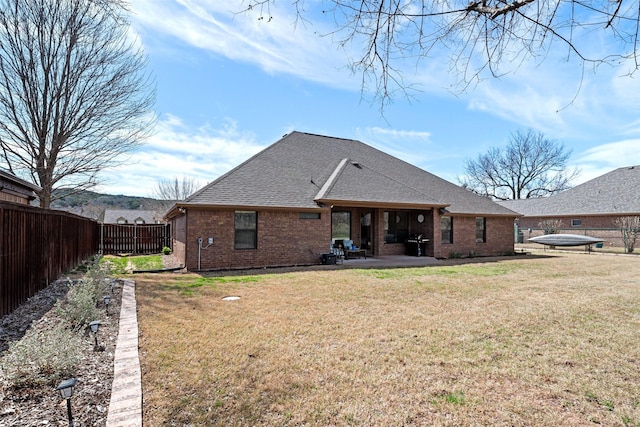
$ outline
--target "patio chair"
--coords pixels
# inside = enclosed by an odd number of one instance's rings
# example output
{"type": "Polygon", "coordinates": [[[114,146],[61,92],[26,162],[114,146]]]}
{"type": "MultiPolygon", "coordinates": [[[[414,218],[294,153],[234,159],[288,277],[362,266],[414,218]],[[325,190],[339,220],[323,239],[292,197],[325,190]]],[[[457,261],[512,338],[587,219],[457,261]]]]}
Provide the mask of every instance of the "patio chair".
{"type": "Polygon", "coordinates": [[[363,249],[359,248],[354,244],[352,240],[343,240],[344,250],[344,256],[348,261],[349,257],[352,257],[357,256],[359,259],[362,255],[366,260],[366,251],[363,249]]]}
{"type": "Polygon", "coordinates": [[[341,246],[337,246],[331,243],[330,248],[330,253],[334,254],[336,257],[336,262],[338,262],[342,263],[344,259],[345,255],[343,248],[341,246]]]}

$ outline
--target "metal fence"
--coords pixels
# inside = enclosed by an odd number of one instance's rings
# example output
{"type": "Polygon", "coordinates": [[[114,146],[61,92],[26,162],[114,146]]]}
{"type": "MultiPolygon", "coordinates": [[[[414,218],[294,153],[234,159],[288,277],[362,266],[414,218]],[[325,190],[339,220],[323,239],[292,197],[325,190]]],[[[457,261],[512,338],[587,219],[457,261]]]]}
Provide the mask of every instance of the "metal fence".
{"type": "Polygon", "coordinates": [[[170,246],[170,226],[163,224],[102,224],[100,227],[100,249],[103,254],[156,254],[162,252],[163,247],[170,246]]]}
{"type": "Polygon", "coordinates": [[[63,272],[76,266],[95,253],[98,245],[98,226],[95,221],[61,211],[49,210],[8,202],[0,202],[0,316],[7,314],[48,285],[52,281],[58,278],[63,272]]]}

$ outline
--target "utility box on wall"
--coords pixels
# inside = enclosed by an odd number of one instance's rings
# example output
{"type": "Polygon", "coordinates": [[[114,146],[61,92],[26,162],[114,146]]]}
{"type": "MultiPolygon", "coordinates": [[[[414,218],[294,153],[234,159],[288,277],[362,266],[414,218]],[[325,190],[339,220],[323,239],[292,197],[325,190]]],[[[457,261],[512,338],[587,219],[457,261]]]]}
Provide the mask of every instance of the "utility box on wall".
{"type": "Polygon", "coordinates": [[[326,254],[322,254],[321,259],[322,264],[327,265],[335,265],[336,263],[336,255],[334,254],[328,253],[324,253],[326,254]]]}

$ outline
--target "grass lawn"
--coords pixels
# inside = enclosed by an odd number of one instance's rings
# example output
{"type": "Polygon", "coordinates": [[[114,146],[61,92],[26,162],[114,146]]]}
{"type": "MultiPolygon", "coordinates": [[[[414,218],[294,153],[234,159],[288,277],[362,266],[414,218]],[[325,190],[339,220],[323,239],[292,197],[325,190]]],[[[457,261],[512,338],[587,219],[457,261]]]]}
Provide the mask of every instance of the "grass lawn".
{"type": "Polygon", "coordinates": [[[114,274],[127,274],[134,270],[157,270],[163,268],[162,255],[142,255],[122,257],[110,255],[106,255],[101,259],[101,263],[110,263],[114,274]]]}
{"type": "Polygon", "coordinates": [[[193,274],[136,275],[145,425],[294,426],[422,426],[426,425],[577,426],[593,425],[640,426],[640,263],[637,257],[578,254],[550,254],[547,258],[515,257],[497,262],[478,259],[478,263],[409,269],[312,271],[245,276],[205,277],[193,274]],[[223,301],[229,295],[240,296],[238,301],[223,301]]]}

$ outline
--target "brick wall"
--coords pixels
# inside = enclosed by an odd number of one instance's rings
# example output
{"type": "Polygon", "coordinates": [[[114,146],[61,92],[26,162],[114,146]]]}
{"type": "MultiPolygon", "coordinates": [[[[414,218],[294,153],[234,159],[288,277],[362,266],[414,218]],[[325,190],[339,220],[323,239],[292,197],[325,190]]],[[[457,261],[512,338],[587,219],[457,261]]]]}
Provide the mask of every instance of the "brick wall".
{"type": "MultiPolygon", "coordinates": [[[[172,221],[174,254],[191,270],[198,270],[198,238],[202,237],[204,242],[199,256],[200,270],[229,269],[318,264],[322,253],[328,253],[331,239],[331,213],[329,209],[323,210],[320,219],[299,219],[299,211],[278,210],[274,211],[264,210],[258,211],[258,240],[256,249],[235,250],[234,245],[234,210],[214,210],[190,208],[186,215],[172,221]],[[214,238],[214,243],[207,247],[208,237],[214,238]]],[[[487,218],[486,223],[487,242],[475,242],[475,217],[454,216],[454,244],[441,244],[440,217],[436,210],[414,210],[409,212],[410,234],[424,234],[429,240],[425,255],[445,258],[454,253],[467,256],[471,253],[478,256],[498,255],[513,250],[514,239],[513,218],[487,218]],[[418,213],[426,217],[422,224],[417,221],[418,213]]],[[[373,216],[372,243],[370,254],[380,256],[407,255],[407,245],[403,243],[384,243],[384,209],[361,209],[336,208],[340,211],[351,211],[351,238],[360,246],[360,219],[362,214],[371,212],[373,216]]]]}
{"type": "MultiPolygon", "coordinates": [[[[441,237],[440,216],[437,210],[409,210],[409,235],[421,234],[430,240],[426,246],[426,256],[434,256],[440,258],[446,258],[453,253],[468,256],[471,252],[477,256],[498,255],[513,251],[514,247],[514,217],[486,217],[486,231],[487,241],[483,243],[475,241],[475,217],[454,216],[453,225],[454,233],[453,244],[441,244],[441,237]],[[426,217],[422,223],[418,222],[417,218],[420,213],[426,217]]],[[[387,256],[406,255],[408,251],[406,243],[384,243],[384,209],[353,209],[341,207],[334,208],[341,211],[350,211],[352,220],[351,229],[351,237],[357,245],[360,240],[360,217],[363,212],[373,212],[373,247],[370,252],[374,255],[387,256]]]]}
{"type": "Polygon", "coordinates": [[[602,228],[606,229],[615,228],[615,219],[619,216],[572,216],[570,217],[521,217],[518,221],[518,225],[520,229],[534,228],[540,228],[540,222],[547,220],[562,220],[562,227],[566,229],[574,229],[579,230],[587,228],[602,228]],[[572,227],[572,220],[577,220],[581,221],[581,225],[578,227],[572,227]]]}
{"type": "Polygon", "coordinates": [[[513,218],[506,217],[486,217],[486,242],[476,242],[476,228],[475,217],[459,216],[452,215],[453,221],[453,243],[449,244],[441,243],[441,236],[438,236],[436,250],[436,256],[445,258],[453,256],[454,254],[465,256],[471,255],[478,256],[492,256],[512,252],[514,248],[514,233],[513,218]]]}
{"type": "Polygon", "coordinates": [[[198,270],[198,237],[202,237],[204,241],[200,253],[200,270],[219,269],[228,269],[319,264],[320,254],[329,252],[331,223],[330,210],[321,211],[321,219],[299,219],[299,211],[288,211],[282,210],[274,211],[262,210],[257,213],[258,221],[257,248],[236,250],[234,246],[235,234],[234,230],[235,210],[211,210],[190,208],[187,213],[188,222],[184,242],[186,255],[185,264],[189,270],[198,270]],[[214,243],[206,248],[208,237],[214,237],[214,243]]]}

